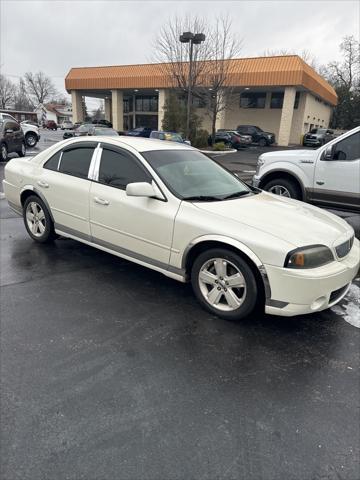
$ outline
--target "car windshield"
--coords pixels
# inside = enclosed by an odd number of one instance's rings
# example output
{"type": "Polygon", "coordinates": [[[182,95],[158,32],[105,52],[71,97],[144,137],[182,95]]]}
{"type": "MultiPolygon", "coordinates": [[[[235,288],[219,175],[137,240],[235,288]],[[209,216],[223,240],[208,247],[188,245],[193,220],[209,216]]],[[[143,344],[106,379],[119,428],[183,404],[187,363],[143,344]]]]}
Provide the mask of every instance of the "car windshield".
{"type": "Polygon", "coordinates": [[[107,136],[116,136],[120,135],[113,129],[109,128],[96,128],[94,131],[94,135],[107,136]]]}
{"type": "Polygon", "coordinates": [[[248,194],[252,191],[235,176],[223,168],[214,161],[199,151],[190,150],[160,150],[143,152],[142,154],[147,161],[167,186],[171,192],[179,198],[186,200],[213,201],[239,197],[248,194]]]}

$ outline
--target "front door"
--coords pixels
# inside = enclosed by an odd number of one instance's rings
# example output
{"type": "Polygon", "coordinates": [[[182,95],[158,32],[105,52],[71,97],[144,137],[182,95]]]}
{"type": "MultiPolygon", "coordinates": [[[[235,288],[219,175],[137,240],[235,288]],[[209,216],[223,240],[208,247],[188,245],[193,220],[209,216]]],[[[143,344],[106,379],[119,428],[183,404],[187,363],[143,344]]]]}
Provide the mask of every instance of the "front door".
{"type": "Polygon", "coordinates": [[[128,256],[165,269],[169,262],[173,231],[174,221],[180,202],[172,198],[167,201],[151,198],[126,196],[126,184],[136,182],[153,182],[151,175],[134,155],[128,151],[111,145],[102,144],[102,152],[97,181],[92,182],[90,193],[90,223],[93,242],[128,256]]]}
{"type": "Polygon", "coordinates": [[[314,186],[311,200],[320,205],[332,206],[338,208],[351,209],[358,210],[360,207],[359,203],[360,187],[360,131],[337,142],[334,147],[333,156],[333,160],[325,161],[322,156],[317,161],[315,169],[314,182],[314,186]]]}

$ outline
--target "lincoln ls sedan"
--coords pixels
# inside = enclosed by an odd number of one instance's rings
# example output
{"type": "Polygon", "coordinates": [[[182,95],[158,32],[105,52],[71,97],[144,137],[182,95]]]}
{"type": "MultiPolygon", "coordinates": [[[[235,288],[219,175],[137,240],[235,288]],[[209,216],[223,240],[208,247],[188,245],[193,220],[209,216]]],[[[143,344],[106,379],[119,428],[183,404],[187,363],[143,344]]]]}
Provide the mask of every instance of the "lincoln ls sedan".
{"type": "Polygon", "coordinates": [[[238,320],[248,315],[257,306],[271,314],[290,316],[321,311],[339,302],[346,294],[359,268],[359,241],[355,238],[353,229],[343,220],[323,210],[289,198],[282,197],[247,186],[234,175],[199,151],[185,144],[132,137],[94,137],[76,138],[60,142],[31,158],[13,159],[5,166],[4,192],[10,206],[23,217],[26,230],[34,241],[42,243],[53,241],[59,236],[68,237],[153,269],[181,282],[191,281],[195,295],[202,306],[212,313],[229,320],[238,320]]]}

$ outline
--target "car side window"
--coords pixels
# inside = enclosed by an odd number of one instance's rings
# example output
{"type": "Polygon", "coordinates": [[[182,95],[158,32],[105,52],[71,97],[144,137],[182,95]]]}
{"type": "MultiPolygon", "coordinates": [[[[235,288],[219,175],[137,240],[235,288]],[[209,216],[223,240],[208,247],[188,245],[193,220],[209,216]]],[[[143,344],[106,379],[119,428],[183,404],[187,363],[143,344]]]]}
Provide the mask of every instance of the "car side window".
{"type": "Polygon", "coordinates": [[[59,151],[53,155],[44,165],[43,168],[54,171],[56,171],[58,170],[59,162],[62,152],[63,151],[59,151]]]}
{"type": "Polygon", "coordinates": [[[19,131],[20,129],[20,125],[16,122],[12,120],[8,120],[6,121],[5,130],[6,130],[10,129],[14,131],[19,131]]]}
{"type": "Polygon", "coordinates": [[[360,158],[360,132],[358,132],[336,143],[334,150],[333,157],[334,160],[347,161],[355,160],[360,158]]]}
{"type": "Polygon", "coordinates": [[[102,153],[99,171],[99,182],[110,186],[125,189],[128,183],[139,182],[151,182],[151,176],[138,162],[136,158],[126,152],[118,150],[113,150],[108,148],[104,148],[102,153]]]}
{"type": "Polygon", "coordinates": [[[63,151],[59,168],[59,172],[81,178],[88,178],[88,174],[91,161],[94,150],[94,147],[88,146],[75,147],[63,151]]]}

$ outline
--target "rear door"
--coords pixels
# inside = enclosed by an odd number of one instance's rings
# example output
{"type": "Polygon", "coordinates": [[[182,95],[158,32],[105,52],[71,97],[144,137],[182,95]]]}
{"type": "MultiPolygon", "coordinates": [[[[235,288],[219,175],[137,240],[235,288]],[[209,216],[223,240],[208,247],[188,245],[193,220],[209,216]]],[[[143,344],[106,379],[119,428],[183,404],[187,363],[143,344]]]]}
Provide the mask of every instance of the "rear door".
{"type": "Polygon", "coordinates": [[[55,221],[55,228],[59,230],[85,239],[90,241],[89,208],[89,194],[91,182],[88,177],[90,165],[96,146],[99,144],[95,142],[79,142],[68,146],[56,153],[46,162],[36,180],[36,186],[45,197],[49,205],[55,221]]]}
{"type": "Polygon", "coordinates": [[[336,143],[333,152],[333,159],[328,161],[324,160],[324,151],[320,158],[316,161],[314,180],[314,186],[311,200],[320,205],[332,206],[338,208],[359,210],[360,180],[360,132],[357,132],[341,140],[336,143]]]}

